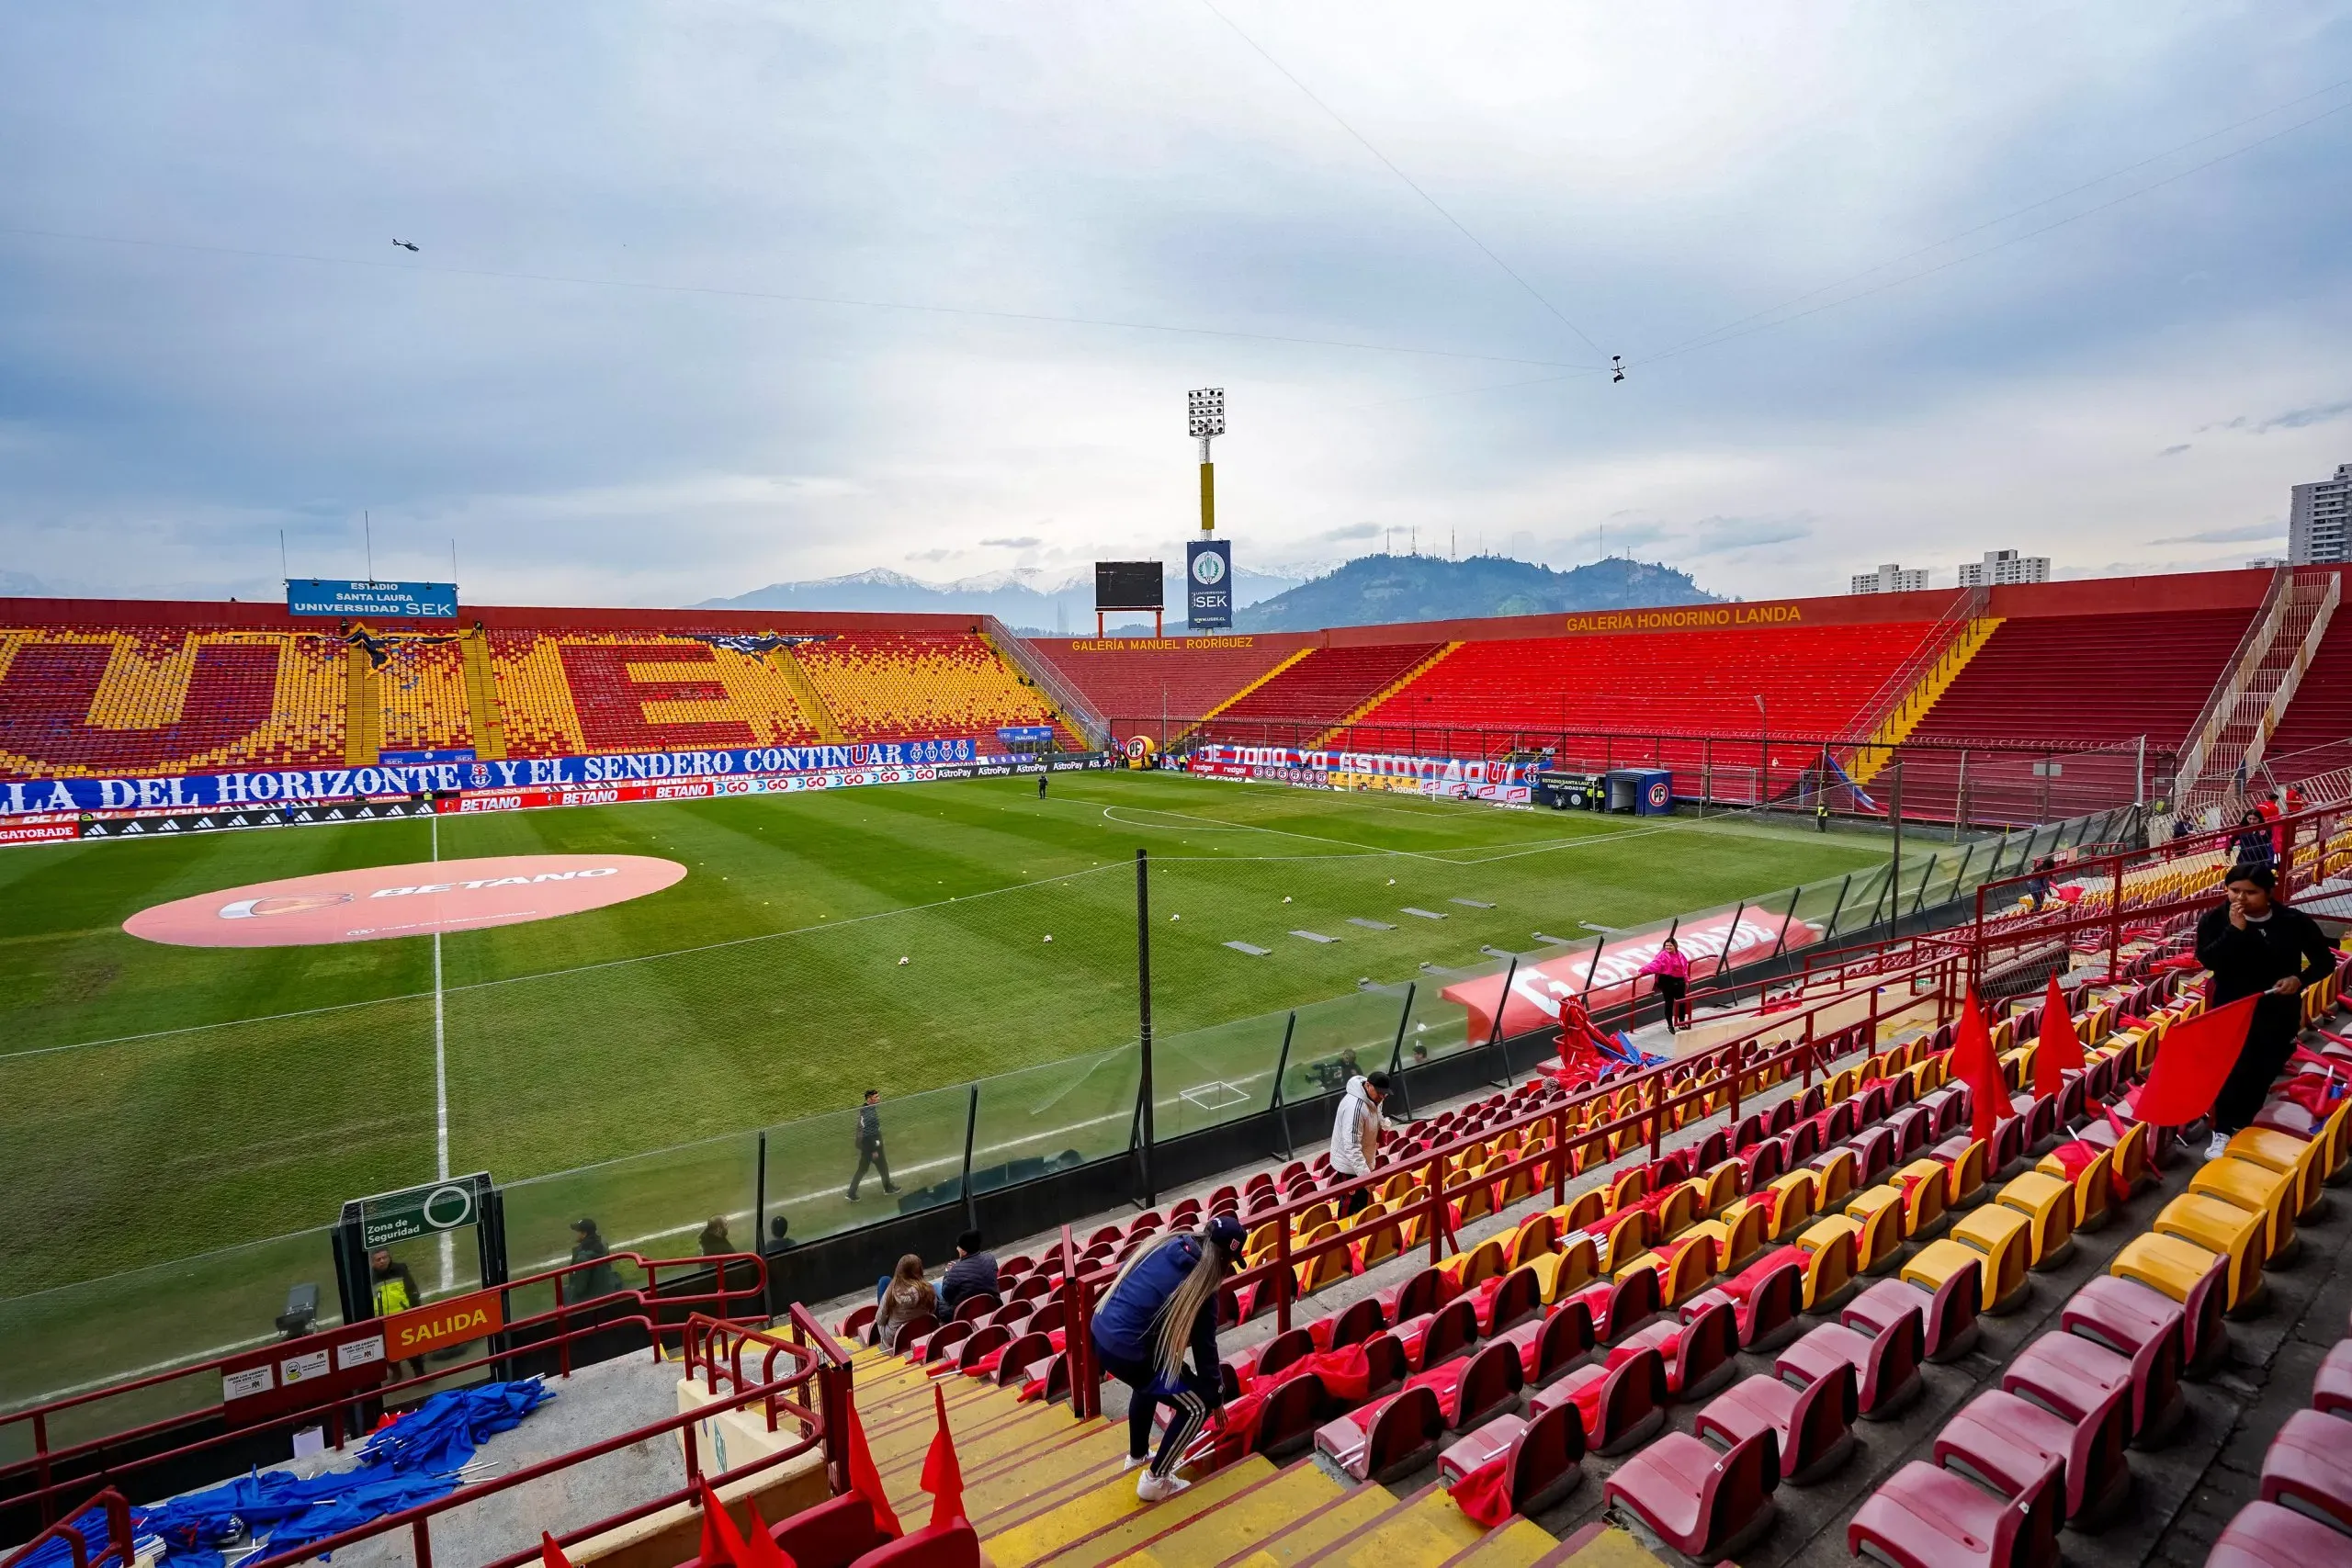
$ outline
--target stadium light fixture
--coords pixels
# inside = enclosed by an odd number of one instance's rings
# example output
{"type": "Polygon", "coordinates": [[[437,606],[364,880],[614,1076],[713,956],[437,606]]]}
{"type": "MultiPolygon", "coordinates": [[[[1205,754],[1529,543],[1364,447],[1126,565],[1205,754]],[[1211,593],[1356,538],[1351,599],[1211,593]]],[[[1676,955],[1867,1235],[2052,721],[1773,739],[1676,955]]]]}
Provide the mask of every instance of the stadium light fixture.
{"type": "Polygon", "coordinates": [[[1224,388],[1195,389],[1188,392],[1188,431],[1200,443],[1201,500],[1201,525],[1204,534],[1213,533],[1215,524],[1213,466],[1211,458],[1211,441],[1226,433],[1226,403],[1224,388]]]}

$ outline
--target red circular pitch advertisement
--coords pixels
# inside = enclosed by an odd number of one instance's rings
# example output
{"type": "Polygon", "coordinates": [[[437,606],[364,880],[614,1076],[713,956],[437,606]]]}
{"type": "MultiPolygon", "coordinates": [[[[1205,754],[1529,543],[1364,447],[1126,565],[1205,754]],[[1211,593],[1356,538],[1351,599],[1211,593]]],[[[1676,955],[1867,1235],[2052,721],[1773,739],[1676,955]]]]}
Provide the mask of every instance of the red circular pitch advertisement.
{"type": "Polygon", "coordinates": [[[686,876],[683,863],[635,855],[521,855],[413,863],[328,873],[225,889],[152,907],[123,922],[128,933],[156,942],[182,946],[253,947],[323,944],[487,929],[553,918],[616,904],[665,889],[686,876]]]}

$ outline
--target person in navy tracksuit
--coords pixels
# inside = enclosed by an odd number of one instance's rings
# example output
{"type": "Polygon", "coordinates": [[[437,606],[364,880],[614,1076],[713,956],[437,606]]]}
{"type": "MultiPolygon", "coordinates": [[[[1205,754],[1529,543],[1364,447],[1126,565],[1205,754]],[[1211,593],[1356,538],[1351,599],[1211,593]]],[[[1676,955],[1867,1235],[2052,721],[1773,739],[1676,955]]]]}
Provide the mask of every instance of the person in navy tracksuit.
{"type": "Polygon", "coordinates": [[[1202,1233],[1177,1233],[1137,1253],[1116,1279],[1091,1318],[1091,1345],[1102,1368],[1130,1388],[1128,1469],[1143,1466],[1149,1452],[1154,1414],[1162,1402],[1173,1412],[1156,1453],[1136,1485],[1143,1502],[1163,1501],[1188,1486],[1173,1473],[1184,1450],[1213,1413],[1222,1420],[1221,1367],[1216,1346],[1218,1286],[1240,1259],[1246,1232],[1231,1214],[1218,1214],[1202,1233]]]}

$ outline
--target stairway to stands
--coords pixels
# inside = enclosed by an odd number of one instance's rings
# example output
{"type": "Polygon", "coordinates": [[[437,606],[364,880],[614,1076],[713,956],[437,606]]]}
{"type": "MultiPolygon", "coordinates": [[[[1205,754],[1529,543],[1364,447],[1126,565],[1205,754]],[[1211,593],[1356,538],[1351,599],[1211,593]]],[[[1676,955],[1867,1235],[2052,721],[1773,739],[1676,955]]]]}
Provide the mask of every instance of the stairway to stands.
{"type": "Polygon", "coordinates": [[[2352,617],[2339,614],[2331,620],[2310,669],[2304,674],[2283,719],[2265,748],[2264,760],[2281,783],[2352,763],[2352,617]]]}
{"type": "Polygon", "coordinates": [[[2152,747],[2177,748],[2199,716],[2245,628],[2250,609],[2005,619],[1910,737],[1916,741],[2038,743],[2127,742],[2145,734],[2152,747]]]}

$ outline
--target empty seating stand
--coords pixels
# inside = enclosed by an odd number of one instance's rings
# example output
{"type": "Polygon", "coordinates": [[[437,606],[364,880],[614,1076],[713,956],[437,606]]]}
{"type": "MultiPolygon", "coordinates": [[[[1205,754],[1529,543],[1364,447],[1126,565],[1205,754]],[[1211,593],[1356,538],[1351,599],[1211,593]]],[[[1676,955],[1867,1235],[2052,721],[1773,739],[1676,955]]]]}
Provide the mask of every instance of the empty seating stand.
{"type": "Polygon", "coordinates": [[[1312,747],[1326,730],[1441,649],[1442,643],[1418,641],[1316,649],[1217,714],[1201,731],[1201,738],[1247,745],[1312,747]]]}

